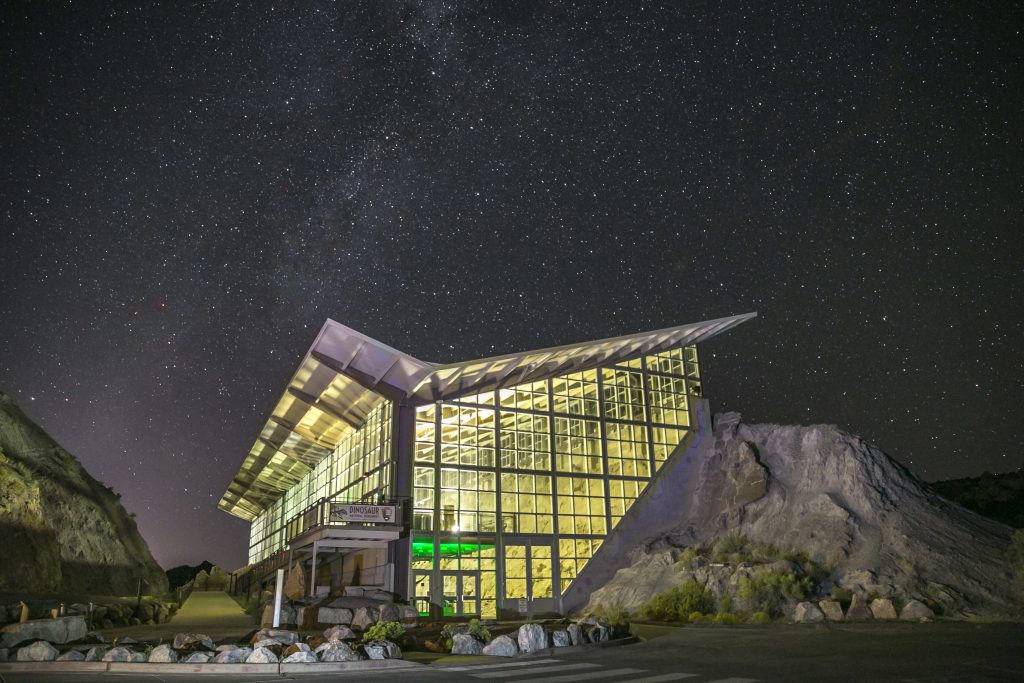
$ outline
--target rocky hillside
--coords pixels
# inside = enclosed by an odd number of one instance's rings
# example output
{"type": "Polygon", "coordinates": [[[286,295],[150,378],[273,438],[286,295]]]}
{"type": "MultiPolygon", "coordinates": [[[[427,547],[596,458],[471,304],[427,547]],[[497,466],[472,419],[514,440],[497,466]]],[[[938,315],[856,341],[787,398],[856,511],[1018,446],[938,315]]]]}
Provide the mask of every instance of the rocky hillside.
{"type": "MultiPolygon", "coordinates": [[[[1021,616],[1021,602],[1008,556],[1012,530],[942,498],[878,448],[833,426],[743,425],[737,413],[717,417],[714,434],[689,455],[674,483],[676,505],[658,504],[665,523],[656,535],[632,542],[632,553],[617,553],[619,571],[590,595],[589,608],[635,609],[655,595],[677,588],[694,577],[692,569],[707,561],[693,554],[704,552],[712,561],[724,538],[738,538],[751,545],[779,549],[806,561],[803,570],[793,567],[796,577],[818,567],[814,590],[818,595],[837,594],[925,601],[946,616],[997,618],[1021,616]]],[[[734,571],[760,573],[741,557],[734,571]]],[[[809,583],[800,592],[811,592],[809,583]]]]}
{"type": "Polygon", "coordinates": [[[978,477],[939,481],[930,483],[930,487],[941,495],[975,512],[1015,528],[1024,528],[1024,472],[993,474],[987,472],[978,477]]]}
{"type": "Polygon", "coordinates": [[[140,576],[147,582],[146,593],[167,591],[167,577],[154,560],[134,521],[119,502],[119,496],[89,475],[77,460],[27,417],[6,394],[0,393],[0,546],[4,550],[0,568],[0,592],[36,594],[63,593],[102,595],[126,595],[135,593],[140,576]]]}

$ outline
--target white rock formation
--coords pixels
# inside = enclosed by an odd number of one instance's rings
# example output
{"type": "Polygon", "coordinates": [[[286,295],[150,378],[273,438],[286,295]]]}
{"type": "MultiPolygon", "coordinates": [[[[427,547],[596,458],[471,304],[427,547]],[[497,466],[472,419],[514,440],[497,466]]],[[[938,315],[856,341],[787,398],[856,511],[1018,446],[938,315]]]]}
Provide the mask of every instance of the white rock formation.
{"type": "Polygon", "coordinates": [[[515,639],[507,635],[501,635],[496,637],[482,649],[482,654],[491,656],[514,657],[519,654],[519,649],[515,639]]]}

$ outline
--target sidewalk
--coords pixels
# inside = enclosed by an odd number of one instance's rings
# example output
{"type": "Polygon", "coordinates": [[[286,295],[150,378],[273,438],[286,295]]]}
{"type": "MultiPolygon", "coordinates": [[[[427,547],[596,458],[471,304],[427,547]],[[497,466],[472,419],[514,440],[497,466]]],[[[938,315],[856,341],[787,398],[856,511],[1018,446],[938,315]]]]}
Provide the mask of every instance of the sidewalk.
{"type": "Polygon", "coordinates": [[[194,591],[168,623],[162,624],[121,627],[98,631],[110,640],[129,636],[141,642],[171,641],[176,633],[185,632],[197,632],[207,635],[215,641],[227,639],[240,640],[251,631],[257,629],[257,623],[226,593],[218,591],[194,591]]]}

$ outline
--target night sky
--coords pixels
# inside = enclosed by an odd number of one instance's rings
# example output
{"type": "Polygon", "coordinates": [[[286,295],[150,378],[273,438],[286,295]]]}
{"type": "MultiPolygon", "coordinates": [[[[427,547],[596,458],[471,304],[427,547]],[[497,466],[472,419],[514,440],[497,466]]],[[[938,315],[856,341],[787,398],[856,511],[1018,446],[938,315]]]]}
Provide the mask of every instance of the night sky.
{"type": "Polygon", "coordinates": [[[3,3],[0,30],[0,385],[96,476],[119,491],[163,566],[211,560],[230,569],[244,563],[248,525],[215,507],[325,317],[330,317],[427,361],[450,361],[623,334],[751,311],[760,317],[704,345],[705,391],[715,410],[739,410],[748,421],[837,424],[875,442],[926,480],[1022,469],[1022,329],[1024,77],[1021,6],[1015,3],[859,3],[847,10],[803,4],[665,2],[665,8],[618,1],[607,3],[258,3],[169,3],[137,7],[129,3],[3,3]]]}

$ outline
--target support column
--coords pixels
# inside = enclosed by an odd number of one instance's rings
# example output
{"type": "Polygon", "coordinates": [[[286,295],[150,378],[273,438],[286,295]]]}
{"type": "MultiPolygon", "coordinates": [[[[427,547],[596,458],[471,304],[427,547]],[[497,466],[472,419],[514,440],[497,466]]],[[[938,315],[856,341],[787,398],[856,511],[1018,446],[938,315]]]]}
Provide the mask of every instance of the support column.
{"type": "Polygon", "coordinates": [[[319,543],[314,540],[312,554],[311,573],[309,597],[316,597],[317,573],[317,564],[319,543]]]}

